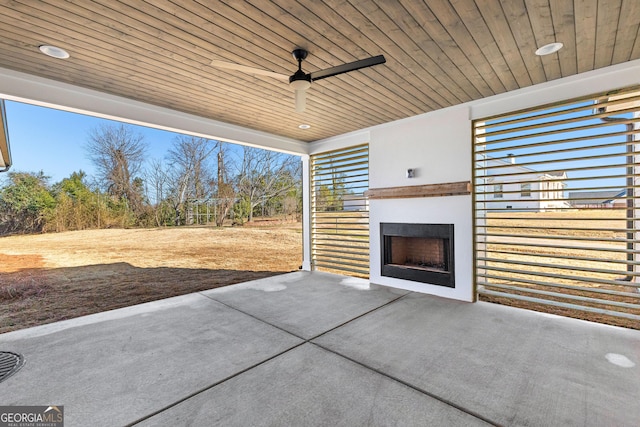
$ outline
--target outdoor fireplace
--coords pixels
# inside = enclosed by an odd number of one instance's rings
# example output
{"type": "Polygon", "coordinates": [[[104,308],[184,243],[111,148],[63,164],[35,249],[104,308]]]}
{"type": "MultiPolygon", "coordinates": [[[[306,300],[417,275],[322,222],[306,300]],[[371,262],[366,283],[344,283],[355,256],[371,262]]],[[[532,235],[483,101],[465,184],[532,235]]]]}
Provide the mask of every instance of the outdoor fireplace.
{"type": "Polygon", "coordinates": [[[390,277],[455,288],[453,235],[454,229],[453,224],[418,224],[396,223],[381,223],[382,262],[380,275],[390,277]]]}

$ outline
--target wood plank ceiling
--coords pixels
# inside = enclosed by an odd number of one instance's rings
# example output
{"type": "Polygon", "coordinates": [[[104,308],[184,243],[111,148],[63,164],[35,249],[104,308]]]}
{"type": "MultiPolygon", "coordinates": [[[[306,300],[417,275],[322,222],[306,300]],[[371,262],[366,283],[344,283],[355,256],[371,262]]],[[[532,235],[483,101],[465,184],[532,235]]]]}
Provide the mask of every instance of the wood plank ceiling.
{"type": "Polygon", "coordinates": [[[283,136],[309,141],[320,139],[563,77],[640,58],[640,0],[255,0],[179,0],[127,1],[105,0],[0,0],[0,66],[283,136]],[[304,113],[295,113],[293,92],[283,80],[212,67],[211,60],[227,61],[289,75],[297,69],[290,52],[298,46],[310,51],[302,69],[309,72],[380,54],[385,55],[387,63],[315,82],[307,92],[307,107],[304,113]],[[37,47],[46,43],[66,49],[72,57],[64,61],[41,55],[37,47]],[[533,54],[536,48],[556,40],[565,44],[560,52],[542,58],[533,54]],[[313,126],[307,130],[297,128],[301,122],[313,126]]]}

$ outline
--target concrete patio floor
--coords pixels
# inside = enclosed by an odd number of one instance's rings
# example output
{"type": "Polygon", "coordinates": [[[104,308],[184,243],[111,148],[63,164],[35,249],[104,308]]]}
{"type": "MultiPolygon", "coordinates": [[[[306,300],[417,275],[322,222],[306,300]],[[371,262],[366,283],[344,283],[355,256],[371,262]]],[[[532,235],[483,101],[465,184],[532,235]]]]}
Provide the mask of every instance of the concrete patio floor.
{"type": "Polygon", "coordinates": [[[409,426],[464,426],[487,425],[522,426],[637,426],[640,419],[640,332],[485,303],[470,304],[368,284],[362,280],[324,273],[297,272],[0,335],[0,350],[23,354],[26,364],[15,374],[0,384],[0,405],[64,405],[66,426],[211,426],[396,425],[409,426]]]}

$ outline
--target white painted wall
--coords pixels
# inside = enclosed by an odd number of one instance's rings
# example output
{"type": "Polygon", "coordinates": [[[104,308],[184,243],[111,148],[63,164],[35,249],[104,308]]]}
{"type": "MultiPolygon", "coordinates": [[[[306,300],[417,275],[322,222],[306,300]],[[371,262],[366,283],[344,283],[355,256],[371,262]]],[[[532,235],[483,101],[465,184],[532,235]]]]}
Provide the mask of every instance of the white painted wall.
{"type": "Polygon", "coordinates": [[[471,179],[471,129],[468,118],[468,107],[460,106],[395,122],[374,128],[370,132],[370,188],[445,183],[471,179]],[[406,178],[406,171],[409,167],[415,171],[415,178],[406,178]]]}
{"type": "Polygon", "coordinates": [[[371,241],[370,280],[373,283],[467,301],[473,301],[472,270],[472,238],[471,197],[467,196],[452,196],[448,197],[372,200],[370,215],[371,226],[370,237],[371,241]],[[455,288],[446,287],[381,276],[380,272],[381,268],[380,227],[381,222],[419,223],[454,224],[455,278],[455,288]]]}
{"type": "MultiPolygon", "coordinates": [[[[472,224],[470,196],[451,196],[447,197],[370,200],[370,282],[467,301],[473,301],[472,272],[472,224]],[[409,281],[381,276],[380,224],[383,222],[454,224],[455,277],[456,287],[452,288],[409,281]]],[[[462,106],[397,122],[370,130],[370,187],[375,188],[445,183],[471,180],[471,127],[459,125],[468,122],[468,107],[462,106]],[[410,168],[415,171],[415,178],[407,178],[405,171],[410,168]]]]}
{"type": "MultiPolygon", "coordinates": [[[[601,69],[464,104],[316,142],[310,145],[309,155],[368,142],[370,143],[370,187],[375,188],[442,183],[471,180],[472,172],[471,155],[472,151],[471,120],[615,89],[640,84],[640,60],[601,69]],[[416,170],[416,178],[407,179],[405,171],[410,168],[416,170]]],[[[472,233],[472,195],[444,197],[376,200],[370,200],[371,245],[370,282],[467,301],[474,301],[472,233]],[[454,223],[455,237],[456,289],[380,276],[380,222],[443,223],[454,223]]]]}

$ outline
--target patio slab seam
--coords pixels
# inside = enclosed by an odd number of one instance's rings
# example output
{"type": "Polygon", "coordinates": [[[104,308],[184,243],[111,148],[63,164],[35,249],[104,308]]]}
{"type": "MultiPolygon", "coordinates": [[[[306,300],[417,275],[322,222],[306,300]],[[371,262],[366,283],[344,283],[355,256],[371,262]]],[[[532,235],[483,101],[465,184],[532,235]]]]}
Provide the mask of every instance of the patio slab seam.
{"type": "Polygon", "coordinates": [[[142,417],[130,423],[125,425],[125,427],[131,427],[162,413],[188,400],[213,388],[245,373],[276,358],[281,356],[307,343],[307,341],[303,341],[281,352],[271,356],[259,362],[245,368],[216,382],[186,396],[164,407],[142,417]]]}
{"type": "MultiPolygon", "coordinates": [[[[311,341],[348,324],[386,306],[393,303],[410,294],[411,293],[404,294],[373,309],[369,310],[342,323],[322,333],[309,338],[305,338],[289,331],[280,326],[271,323],[254,315],[204,294],[197,293],[211,300],[221,304],[231,309],[291,335],[303,341],[283,351],[250,366],[212,384],[202,388],[164,407],[146,415],[126,425],[128,427],[134,426],[166,411],[190,399],[249,371],[262,365],[295,349],[307,343],[328,350],[323,347],[311,341]]],[[[369,367],[359,362],[355,362],[361,366],[405,385],[403,382],[369,367]]],[[[340,357],[350,360],[350,359],[334,351],[327,350],[340,357]]],[[[409,386],[420,393],[421,390],[413,386],[409,386]]],[[[442,399],[437,399],[446,404],[442,399]]],[[[428,392],[424,394],[429,396],[428,392]]]]}
{"type": "Polygon", "coordinates": [[[391,300],[386,302],[379,306],[360,314],[321,333],[308,338],[306,338],[288,330],[281,326],[272,323],[266,320],[239,308],[217,299],[211,296],[200,293],[201,295],[236,311],[275,328],[294,336],[295,337],[304,340],[305,342],[309,342],[346,325],[365,316],[383,308],[413,293],[414,292],[409,292],[391,300]]]}
{"type": "Polygon", "coordinates": [[[354,317],[338,325],[327,330],[308,339],[307,341],[311,341],[338,329],[347,325],[348,324],[368,315],[374,312],[382,309],[400,300],[408,295],[412,294],[414,292],[409,292],[402,295],[375,308],[354,317]]]}
{"type": "Polygon", "coordinates": [[[315,342],[310,342],[310,343],[324,350],[334,354],[378,374],[403,385],[427,396],[442,403],[476,418],[484,422],[497,427],[502,427],[502,425],[485,417],[477,412],[470,410],[455,403],[423,389],[404,380],[398,378],[350,357],[315,342]]]}
{"type": "Polygon", "coordinates": [[[249,371],[288,353],[308,343],[358,365],[368,370],[411,389],[428,397],[467,414],[493,426],[500,427],[501,425],[475,412],[439,396],[429,392],[420,387],[381,371],[362,362],[347,356],[313,341],[346,325],[394,303],[413,293],[413,291],[400,296],[377,307],[367,311],[321,333],[309,338],[305,338],[291,332],[280,326],[271,323],[259,317],[227,304],[212,297],[207,295],[202,295],[208,298],[236,311],[289,334],[304,341],[296,345],[244,369],[182,398],[127,425],[127,427],[132,427],[166,411],[194,397],[218,386],[249,371]]]}
{"type": "Polygon", "coordinates": [[[265,324],[275,328],[302,340],[304,341],[301,344],[305,343],[309,340],[280,326],[267,321],[255,315],[228,304],[228,303],[218,300],[208,295],[202,293],[198,293],[208,299],[209,299],[225,306],[226,307],[236,311],[242,314],[252,318],[265,324]]]}

